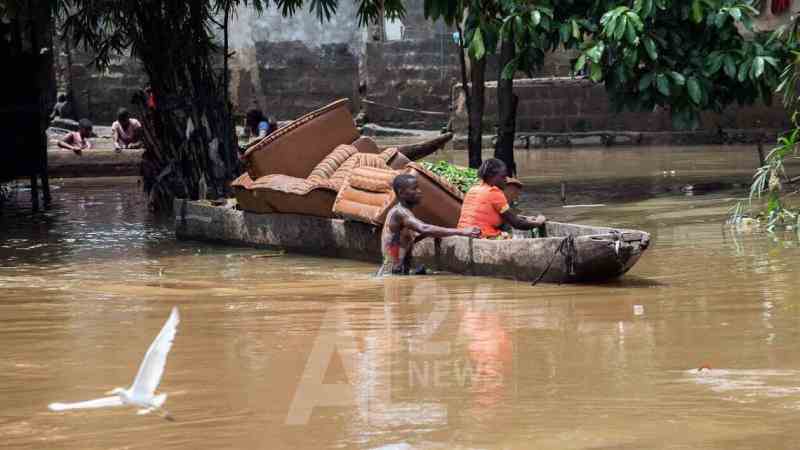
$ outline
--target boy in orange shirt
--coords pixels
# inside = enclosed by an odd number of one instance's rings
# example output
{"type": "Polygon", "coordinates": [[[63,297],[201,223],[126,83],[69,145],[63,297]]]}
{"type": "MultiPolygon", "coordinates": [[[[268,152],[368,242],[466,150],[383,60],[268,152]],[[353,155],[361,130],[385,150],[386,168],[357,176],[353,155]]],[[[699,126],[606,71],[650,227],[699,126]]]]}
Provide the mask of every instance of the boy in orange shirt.
{"type": "Polygon", "coordinates": [[[467,192],[463,202],[458,228],[477,227],[481,230],[481,238],[507,239],[512,236],[502,231],[501,226],[506,224],[518,229],[527,230],[543,226],[546,222],[546,218],[541,214],[532,219],[516,215],[510,208],[506,197],[501,188],[505,182],[507,174],[506,166],[501,160],[493,158],[485,160],[477,172],[482,181],[467,192]]]}

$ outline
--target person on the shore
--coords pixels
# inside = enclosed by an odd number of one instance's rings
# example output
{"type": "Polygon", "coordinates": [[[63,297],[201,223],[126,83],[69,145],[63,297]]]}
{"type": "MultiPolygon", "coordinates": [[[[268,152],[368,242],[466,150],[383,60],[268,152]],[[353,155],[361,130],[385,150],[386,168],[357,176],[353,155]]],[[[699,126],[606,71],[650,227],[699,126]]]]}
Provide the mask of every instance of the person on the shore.
{"type": "Polygon", "coordinates": [[[245,133],[247,137],[251,138],[259,136],[259,127],[261,123],[267,120],[259,106],[258,102],[256,100],[252,100],[250,106],[246,112],[245,117],[245,133]]]}
{"type": "Polygon", "coordinates": [[[507,172],[506,165],[499,159],[492,158],[483,162],[478,171],[478,177],[482,180],[479,184],[472,187],[465,195],[458,224],[458,228],[471,227],[480,227],[482,238],[499,239],[511,239],[511,234],[503,231],[501,227],[505,224],[518,229],[527,230],[543,226],[546,222],[546,218],[540,214],[534,219],[519,216],[512,211],[502,188],[506,182],[507,172]]]}
{"type": "Polygon", "coordinates": [[[157,107],[155,96],[151,86],[149,84],[144,87],[143,91],[145,96],[145,103],[149,111],[154,111],[157,107]]]}
{"type": "Polygon", "coordinates": [[[57,103],[54,105],[53,110],[50,116],[51,121],[57,118],[73,120],[73,113],[71,104],[68,99],[67,94],[62,93],[57,96],[57,103]]]}
{"type": "Polygon", "coordinates": [[[113,122],[111,127],[113,144],[115,151],[119,152],[123,149],[134,149],[142,147],[141,137],[142,125],[138,120],[130,117],[130,113],[124,108],[119,108],[117,115],[117,121],[113,122]]]}
{"type": "Polygon", "coordinates": [[[412,208],[420,202],[422,195],[415,176],[410,174],[401,174],[394,178],[392,187],[399,201],[388,213],[382,230],[381,243],[384,262],[379,270],[377,275],[386,275],[390,274],[405,275],[410,273],[419,274],[425,274],[425,268],[412,268],[412,254],[414,244],[427,237],[446,237],[453,236],[480,237],[480,230],[476,227],[466,227],[462,229],[445,228],[424,223],[413,215],[412,208]]]}
{"type": "Polygon", "coordinates": [[[67,133],[57,144],[59,148],[70,150],[81,156],[83,150],[91,148],[91,143],[88,139],[92,134],[93,124],[87,119],[81,119],[79,122],[79,130],[74,132],[67,133]]]}

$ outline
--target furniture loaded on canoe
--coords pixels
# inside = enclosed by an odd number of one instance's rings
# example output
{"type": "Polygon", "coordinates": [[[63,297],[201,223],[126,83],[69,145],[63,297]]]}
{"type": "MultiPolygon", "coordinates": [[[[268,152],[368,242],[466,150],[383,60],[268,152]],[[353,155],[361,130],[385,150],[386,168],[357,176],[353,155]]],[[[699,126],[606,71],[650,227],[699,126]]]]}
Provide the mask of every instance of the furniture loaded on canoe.
{"type": "MultiPolygon", "coordinates": [[[[423,221],[439,226],[456,227],[464,195],[456,187],[413,161],[431,154],[451,139],[450,133],[418,144],[381,148],[372,139],[359,135],[344,99],[300,117],[248,147],[242,158],[247,171],[231,183],[237,199],[218,207],[207,202],[175,201],[178,238],[206,240],[237,244],[279,247],[299,252],[380,262],[380,231],[388,211],[397,201],[390,185],[397,174],[410,173],[416,176],[423,199],[412,211],[423,221]]],[[[546,238],[526,238],[518,232],[514,239],[501,241],[454,237],[443,239],[424,239],[415,246],[414,256],[417,261],[434,269],[463,274],[491,276],[536,281],[570,282],[607,279],[622,275],[634,265],[649,244],[649,234],[639,231],[592,227],[552,222],[547,224],[546,238]]],[[[518,194],[521,183],[508,183],[506,195],[511,198],[518,194]]]]}

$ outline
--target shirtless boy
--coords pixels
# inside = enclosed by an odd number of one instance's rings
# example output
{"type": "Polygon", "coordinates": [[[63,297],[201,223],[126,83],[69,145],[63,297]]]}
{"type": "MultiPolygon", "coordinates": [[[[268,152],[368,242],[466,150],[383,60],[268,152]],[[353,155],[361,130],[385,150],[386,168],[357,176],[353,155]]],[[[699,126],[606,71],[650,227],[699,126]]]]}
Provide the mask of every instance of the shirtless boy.
{"type": "Polygon", "coordinates": [[[381,242],[384,263],[378,273],[379,275],[392,274],[409,274],[412,270],[412,253],[414,244],[427,237],[447,237],[451,236],[480,237],[480,230],[476,227],[459,229],[439,227],[425,223],[416,218],[411,210],[420,202],[422,195],[414,175],[408,174],[400,174],[393,180],[393,188],[400,202],[392,208],[387,215],[383,228],[381,242]]]}
{"type": "Polygon", "coordinates": [[[81,119],[79,122],[79,130],[76,132],[71,132],[65,135],[63,139],[59,140],[57,144],[59,148],[70,150],[79,155],[81,155],[83,150],[91,148],[91,143],[88,139],[92,136],[92,132],[93,124],[87,119],[81,119]]]}

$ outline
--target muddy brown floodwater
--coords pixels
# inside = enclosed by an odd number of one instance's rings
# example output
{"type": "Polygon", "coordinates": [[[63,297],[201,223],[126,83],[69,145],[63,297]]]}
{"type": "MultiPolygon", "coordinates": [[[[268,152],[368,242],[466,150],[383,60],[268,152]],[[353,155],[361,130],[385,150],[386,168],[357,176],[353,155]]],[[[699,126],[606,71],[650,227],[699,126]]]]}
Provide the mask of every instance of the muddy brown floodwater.
{"type": "MultiPolygon", "coordinates": [[[[729,230],[721,224],[735,198],[743,197],[756,160],[751,147],[721,148],[541,150],[517,154],[526,188],[522,209],[541,210],[553,219],[638,228],[652,233],[654,244],[634,269],[621,280],[601,285],[542,285],[440,274],[416,278],[372,279],[375,266],[357,262],[292,255],[272,257],[264,250],[175,241],[171,224],[147,216],[135,179],[54,181],[54,207],[32,215],[24,190],[1,211],[0,226],[0,447],[27,449],[306,449],[334,448],[433,449],[528,448],[549,449],[792,449],[800,439],[800,338],[796,235],[729,230]],[[88,400],[132,380],[142,356],[175,304],[183,317],[161,386],[176,423],[122,409],[50,413],[48,402],[88,400]],[[605,203],[605,208],[561,208],[559,190],[559,181],[567,181],[568,203],[605,203]],[[687,196],[680,187],[702,181],[720,182],[713,193],[687,196]]],[[[463,162],[463,152],[444,156],[463,162]]]]}

